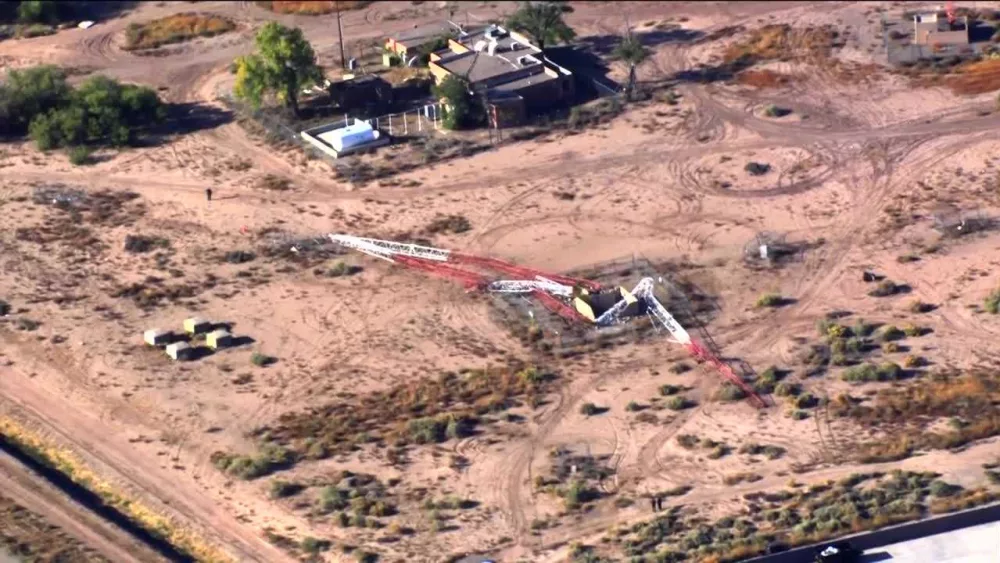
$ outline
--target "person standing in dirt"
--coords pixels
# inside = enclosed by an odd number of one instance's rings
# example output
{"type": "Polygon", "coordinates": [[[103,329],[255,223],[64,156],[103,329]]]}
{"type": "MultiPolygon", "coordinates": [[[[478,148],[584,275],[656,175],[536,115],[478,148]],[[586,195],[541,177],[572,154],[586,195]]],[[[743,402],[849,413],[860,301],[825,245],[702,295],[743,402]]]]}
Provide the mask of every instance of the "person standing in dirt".
{"type": "Polygon", "coordinates": [[[653,512],[657,512],[657,499],[654,495],[650,497],[651,507],[653,511],[653,512]]]}
{"type": "Polygon", "coordinates": [[[206,188],[205,193],[206,193],[206,197],[208,202],[211,202],[212,198],[212,189],[210,188],[206,188]]]}

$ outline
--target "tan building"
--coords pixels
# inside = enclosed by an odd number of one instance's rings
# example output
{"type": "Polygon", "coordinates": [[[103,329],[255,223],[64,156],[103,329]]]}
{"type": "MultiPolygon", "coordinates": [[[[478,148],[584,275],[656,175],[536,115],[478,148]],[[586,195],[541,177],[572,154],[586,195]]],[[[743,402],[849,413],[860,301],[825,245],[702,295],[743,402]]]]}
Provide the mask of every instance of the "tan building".
{"type": "Polygon", "coordinates": [[[448,50],[432,53],[428,68],[438,84],[450,75],[467,79],[473,92],[485,92],[496,113],[501,126],[521,121],[528,113],[571,101],[575,95],[575,85],[572,73],[546,59],[540,50],[522,35],[499,26],[493,25],[471,32],[461,32],[457,38],[448,40],[448,50]]]}
{"type": "Polygon", "coordinates": [[[938,13],[928,13],[914,15],[914,36],[913,43],[917,45],[966,45],[970,43],[968,17],[955,18],[949,22],[949,18],[938,13]]]}

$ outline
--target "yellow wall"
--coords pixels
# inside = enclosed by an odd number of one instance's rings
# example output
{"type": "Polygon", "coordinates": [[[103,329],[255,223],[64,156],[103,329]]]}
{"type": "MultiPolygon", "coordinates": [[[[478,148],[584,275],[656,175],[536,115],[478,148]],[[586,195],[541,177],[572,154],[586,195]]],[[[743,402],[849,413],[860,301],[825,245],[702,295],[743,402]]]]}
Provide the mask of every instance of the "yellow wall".
{"type": "Polygon", "coordinates": [[[449,71],[432,61],[429,63],[428,68],[431,74],[434,78],[436,83],[439,84],[448,76],[451,74],[449,71]]]}

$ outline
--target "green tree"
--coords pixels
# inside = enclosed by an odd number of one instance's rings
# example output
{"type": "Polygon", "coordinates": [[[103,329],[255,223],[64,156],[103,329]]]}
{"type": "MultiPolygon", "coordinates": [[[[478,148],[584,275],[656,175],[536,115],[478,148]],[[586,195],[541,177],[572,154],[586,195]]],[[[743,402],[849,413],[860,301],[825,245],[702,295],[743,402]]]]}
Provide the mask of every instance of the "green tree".
{"type": "Polygon", "coordinates": [[[636,80],[636,73],[637,67],[647,59],[649,55],[648,51],[638,38],[632,34],[631,30],[627,30],[625,35],[622,40],[616,47],[613,52],[613,57],[627,64],[629,69],[628,80],[626,87],[626,97],[631,100],[635,90],[636,80]]]}
{"type": "Polygon", "coordinates": [[[507,25],[512,29],[529,35],[540,49],[544,51],[546,45],[571,41],[576,35],[573,29],[567,25],[563,19],[563,15],[574,10],[564,2],[520,2],[518,9],[508,18],[507,25]]]}
{"type": "Polygon", "coordinates": [[[275,22],[268,22],[258,32],[256,38],[256,53],[237,59],[237,76],[234,91],[236,96],[251,103],[255,108],[260,106],[266,95],[271,94],[291,108],[295,114],[299,115],[298,96],[301,90],[322,80],[322,74],[316,63],[315,53],[299,28],[292,29],[275,22]]]}
{"type": "Polygon", "coordinates": [[[447,107],[445,117],[443,121],[445,127],[449,129],[458,129],[468,124],[471,119],[473,106],[472,99],[467,82],[463,79],[450,74],[438,85],[434,87],[434,93],[437,98],[444,99],[447,107]]]}
{"type": "Polygon", "coordinates": [[[69,3],[64,1],[44,0],[22,0],[17,7],[18,19],[23,23],[36,23],[57,24],[66,14],[69,3]]]}
{"type": "Polygon", "coordinates": [[[49,65],[43,65],[20,70],[12,70],[7,73],[6,84],[0,86],[0,134],[13,135],[22,135],[28,132],[28,124],[37,116],[66,105],[70,97],[71,89],[67,82],[65,73],[57,67],[49,65]]]}

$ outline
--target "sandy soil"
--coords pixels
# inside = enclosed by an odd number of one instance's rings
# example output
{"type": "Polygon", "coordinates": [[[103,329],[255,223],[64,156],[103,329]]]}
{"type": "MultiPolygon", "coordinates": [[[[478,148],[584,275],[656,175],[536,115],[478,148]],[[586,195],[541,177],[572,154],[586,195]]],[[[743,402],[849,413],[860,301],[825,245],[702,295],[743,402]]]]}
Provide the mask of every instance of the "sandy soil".
{"type": "MultiPolygon", "coordinates": [[[[431,562],[445,553],[495,550],[503,560],[560,560],[566,541],[590,538],[616,524],[649,516],[644,502],[621,510],[606,502],[588,513],[561,517],[563,505],[531,484],[550,468],[550,451],[561,446],[610,457],[615,476],[603,486],[629,498],[685,484],[693,490],[675,501],[717,512],[736,505],[742,493],[782,486],[794,465],[812,468],[795,479],[809,483],[848,474],[859,468],[841,463],[857,430],[820,414],[795,422],[782,406],[759,412],[749,405],[714,402],[719,379],[706,368],[668,375],[684,352],[660,340],[602,351],[554,365],[566,382],[551,402],[504,436],[482,435],[421,450],[404,472],[370,456],[302,463],[279,478],[326,483],[345,468],[403,480],[403,487],[473,499],[481,505],[458,520],[457,529],[432,533],[418,507],[409,504],[397,519],[418,533],[380,545],[381,531],[347,531],[294,505],[268,498],[268,480],[236,481],[213,468],[209,456],[216,450],[253,452],[248,433],[284,413],[450,370],[531,356],[514,337],[491,320],[488,303],[446,283],[351,256],[342,258],[365,269],[358,275],[333,278],[294,265],[280,258],[227,265],[221,256],[230,249],[260,251],[262,229],[277,229],[287,242],[338,231],[375,235],[422,230],[438,214],[463,214],[474,228],[466,234],[434,236],[434,245],[507,258],[556,272],[634,254],[700,265],[689,277],[717,299],[718,314],[708,329],[727,355],[758,367],[796,365],[801,338],[814,338],[816,321],[832,309],[847,309],[869,320],[905,323],[912,298],[939,305],[919,321],[934,330],[914,344],[938,365],[970,366],[1000,333],[995,321],[973,309],[995,285],[996,238],[988,233],[953,241],[911,263],[896,260],[937,241],[930,215],[942,203],[996,214],[1000,119],[987,96],[957,99],[945,90],[914,90],[895,76],[848,82],[827,68],[782,62],[764,67],[797,77],[786,87],[761,91],[725,82],[678,84],[678,105],[652,101],[602,127],[544,142],[515,142],[469,158],[429,166],[398,177],[418,187],[357,187],[338,181],[325,164],[261,145],[234,122],[178,137],[158,146],[121,152],[87,168],[72,167],[61,154],[41,155],[25,143],[0,146],[0,204],[7,228],[0,235],[0,296],[41,326],[31,332],[0,325],[0,405],[75,450],[104,476],[247,562],[294,559],[267,541],[262,529],[368,545],[387,555],[431,562]],[[56,183],[85,190],[135,191],[143,208],[127,205],[128,225],[87,225],[100,244],[19,241],[15,228],[32,229],[64,212],[30,202],[34,187],[56,183]],[[192,313],[225,322],[255,342],[181,366],[142,348],[141,332],[150,327],[175,328],[192,313]],[[747,269],[741,254],[745,244],[761,230],[786,233],[790,240],[817,243],[797,261],[772,272],[747,269]],[[735,448],[749,441],[784,447],[788,455],[775,461],[734,454],[715,461],[676,444],[681,433],[722,441],[735,448]],[[152,286],[190,285],[193,294],[145,311],[115,289],[145,280],[152,286]],[[652,404],[663,382],[686,386],[698,407],[678,412],[650,409],[656,421],[640,421],[627,403],[652,404]],[[912,287],[910,296],[882,300],[869,297],[859,272],[868,266],[912,287]],[[162,257],[123,252],[125,236],[138,233],[170,241],[162,257]],[[794,305],[764,312],[752,307],[759,294],[772,291],[795,299],[794,305]],[[254,186],[268,172],[290,178],[291,190],[274,193],[254,186]],[[726,486],[723,477],[751,469],[764,477],[758,482],[726,486]],[[265,370],[250,365],[251,349],[279,358],[265,370]],[[610,408],[604,416],[584,417],[578,410],[587,401],[610,408]],[[793,110],[784,118],[762,115],[768,103],[793,110]],[[771,165],[764,176],[746,174],[748,160],[771,165]],[[466,457],[470,465],[457,471],[448,464],[452,454],[466,457]],[[532,534],[532,522],[547,519],[558,525],[532,534]],[[214,188],[216,200],[205,203],[204,188],[214,188]]],[[[253,26],[269,18],[301,26],[324,60],[335,61],[334,18],[276,17],[246,2],[205,2],[198,9],[236,18],[241,31],[170,48],[164,57],[139,57],[120,50],[126,25],[187,9],[187,3],[149,3],[120,19],[47,37],[0,43],[0,57],[16,67],[39,62],[69,64],[164,88],[169,101],[210,103],[232,83],[226,66],[251,48],[253,26]]],[[[619,33],[623,14],[636,25],[669,20],[705,34],[736,23],[788,22],[795,25],[854,22],[859,26],[843,57],[863,63],[875,33],[862,25],[874,3],[828,3],[821,12],[805,2],[663,4],[582,2],[570,19],[581,38],[619,33]]],[[[440,3],[385,2],[343,17],[352,46],[442,15],[440,3]]],[[[666,40],[639,74],[651,84],[712,61],[723,43],[666,40]]],[[[995,439],[954,455],[939,452],[884,466],[936,470],[968,486],[980,482],[979,464],[996,451],[995,439]]],[[[831,375],[802,382],[815,394],[832,396],[851,387],[831,375]]],[[[470,8],[471,19],[493,17],[508,7],[501,3],[470,8]]],[[[123,541],[89,538],[111,556],[123,541]]]]}

